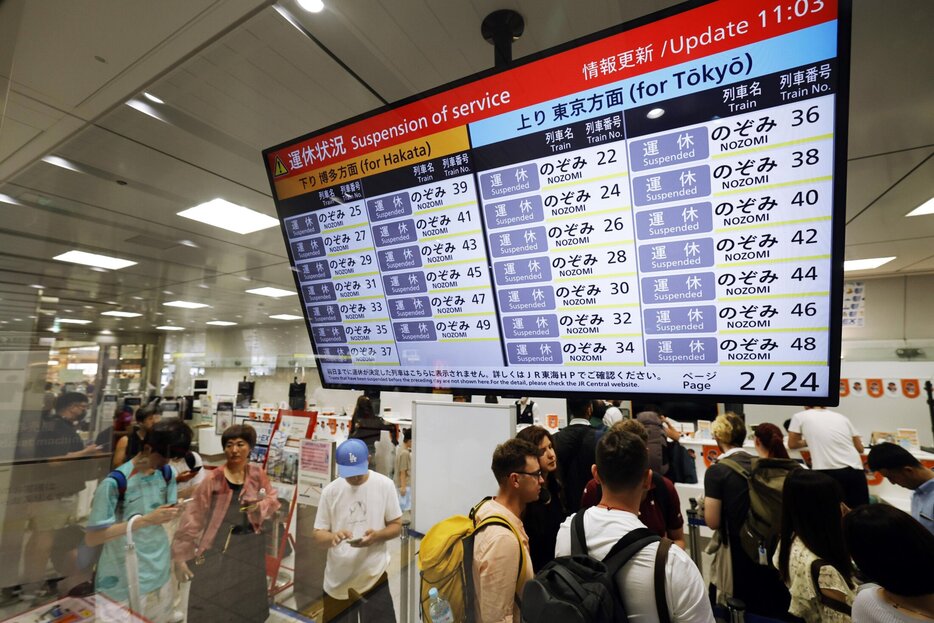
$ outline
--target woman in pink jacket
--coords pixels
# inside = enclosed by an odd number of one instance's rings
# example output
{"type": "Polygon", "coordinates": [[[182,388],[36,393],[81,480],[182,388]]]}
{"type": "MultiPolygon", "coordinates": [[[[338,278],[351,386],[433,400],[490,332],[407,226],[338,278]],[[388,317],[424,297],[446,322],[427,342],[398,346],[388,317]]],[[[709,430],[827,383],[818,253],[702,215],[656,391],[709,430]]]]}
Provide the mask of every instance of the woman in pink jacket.
{"type": "Polygon", "coordinates": [[[187,505],[171,548],[179,581],[192,581],[187,623],[226,621],[261,622],[268,618],[268,605],[265,563],[266,537],[263,531],[264,523],[273,517],[280,506],[276,492],[262,467],[248,463],[250,452],[256,441],[256,431],[250,426],[235,425],[223,432],[222,443],[227,461],[224,466],[209,473],[187,505]]]}

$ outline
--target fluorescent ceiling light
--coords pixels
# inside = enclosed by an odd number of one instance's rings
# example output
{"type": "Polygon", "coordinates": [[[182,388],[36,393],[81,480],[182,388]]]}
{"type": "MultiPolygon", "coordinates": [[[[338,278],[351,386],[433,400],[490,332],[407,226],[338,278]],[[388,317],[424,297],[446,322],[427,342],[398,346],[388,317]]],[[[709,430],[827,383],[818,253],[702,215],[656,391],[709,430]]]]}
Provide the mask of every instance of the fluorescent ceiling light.
{"type": "Polygon", "coordinates": [[[19,201],[12,197],[6,194],[0,193],[0,202],[16,205],[23,205],[19,201]]]}
{"type": "Polygon", "coordinates": [[[647,114],[647,119],[655,119],[659,118],[665,114],[664,109],[660,108],[652,108],[647,114]]]}
{"type": "Polygon", "coordinates": [[[47,363],[48,366],[57,366],[59,365],[59,361],[57,360],[48,360],[47,363]]]}
{"type": "Polygon", "coordinates": [[[33,284],[29,285],[30,288],[39,289],[44,289],[45,287],[44,285],[38,284],[33,284]]]}
{"type": "Polygon", "coordinates": [[[325,8],[322,0],[297,0],[298,6],[304,10],[311,13],[316,13],[320,12],[325,8]]]}
{"type": "Polygon", "coordinates": [[[191,302],[187,301],[177,300],[163,303],[164,306],[175,307],[189,309],[197,309],[202,308],[209,307],[209,305],[201,303],[191,302]]]}
{"type": "Polygon", "coordinates": [[[279,288],[269,287],[263,287],[261,288],[252,289],[245,291],[248,293],[275,298],[281,298],[287,296],[295,295],[297,293],[279,288]]]}
{"type": "Polygon", "coordinates": [[[277,226],[279,224],[278,220],[245,207],[237,205],[220,198],[216,198],[210,201],[178,213],[180,216],[240,234],[246,234],[277,226]]]}
{"type": "Polygon", "coordinates": [[[283,320],[301,320],[304,318],[301,316],[289,314],[278,314],[276,315],[271,315],[268,317],[272,319],[283,320]]]}
{"type": "Polygon", "coordinates": [[[895,255],[890,257],[872,258],[856,260],[849,260],[844,262],[844,271],[849,271],[868,270],[877,268],[895,259],[895,255]]]}
{"type": "Polygon", "coordinates": [[[164,104],[165,102],[159,98],[147,92],[143,92],[143,96],[150,101],[159,104],[164,104]]]}
{"type": "Polygon", "coordinates": [[[934,197],[933,197],[924,203],[907,214],[906,213],[906,217],[918,216],[922,215],[926,215],[934,213],[934,197]]]}
{"type": "Polygon", "coordinates": [[[137,262],[103,255],[73,250],[54,257],[53,259],[64,262],[68,262],[88,266],[104,269],[117,270],[131,266],[136,265],[137,262]]]}
{"type": "Polygon", "coordinates": [[[206,322],[206,324],[216,326],[234,326],[238,324],[235,322],[216,320],[206,322]]]}
{"type": "Polygon", "coordinates": [[[55,166],[75,172],[82,173],[82,171],[75,165],[69,161],[57,156],[49,155],[42,158],[42,161],[55,166]]]}
{"type": "Polygon", "coordinates": [[[183,327],[167,325],[163,325],[165,326],[160,326],[154,327],[159,330],[170,331],[183,331],[184,329],[183,327]]]}
{"type": "Polygon", "coordinates": [[[150,103],[135,99],[130,99],[126,104],[130,107],[146,115],[165,123],[169,123],[167,119],[163,118],[155,108],[154,109],[150,103]]]}
{"type": "Polygon", "coordinates": [[[58,318],[57,322],[61,324],[72,324],[83,325],[90,324],[90,320],[75,319],[69,318],[58,318]]]}
{"type": "Polygon", "coordinates": [[[142,316],[141,313],[121,311],[109,311],[100,313],[103,316],[109,316],[123,318],[130,318],[142,316]]]}

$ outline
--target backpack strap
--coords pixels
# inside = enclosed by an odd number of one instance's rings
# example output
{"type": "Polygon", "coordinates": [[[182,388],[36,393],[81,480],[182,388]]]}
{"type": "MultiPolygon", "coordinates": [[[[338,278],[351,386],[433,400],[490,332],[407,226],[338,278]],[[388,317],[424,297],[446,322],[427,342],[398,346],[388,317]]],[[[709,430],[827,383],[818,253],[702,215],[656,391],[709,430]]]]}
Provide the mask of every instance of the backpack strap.
{"type": "Polygon", "coordinates": [[[671,539],[663,538],[659,541],[659,546],[656,554],[654,572],[654,586],[656,606],[660,623],[670,623],[670,615],[665,592],[666,570],[666,565],[669,551],[672,544],[671,539]]]}
{"type": "Polygon", "coordinates": [[[123,502],[127,488],[127,479],[124,473],[119,470],[114,470],[109,473],[107,477],[115,481],[117,485],[118,495],[118,504],[123,502]]]}
{"type": "Polygon", "coordinates": [[[588,553],[584,528],[584,519],[585,509],[574,514],[571,524],[571,555],[587,555],[588,553]]]}
{"type": "Polygon", "coordinates": [[[748,481],[751,479],[751,473],[744,468],[737,462],[735,460],[728,458],[718,460],[717,464],[721,464],[727,467],[741,476],[748,481]]]}
{"type": "Polygon", "coordinates": [[[827,596],[821,590],[819,583],[820,569],[825,566],[832,566],[827,561],[817,558],[811,564],[811,577],[815,593],[821,604],[835,611],[851,617],[851,606],[845,603],[827,596]]]}
{"type": "Polygon", "coordinates": [[[644,547],[650,544],[662,540],[659,536],[647,528],[639,528],[629,532],[616,542],[608,554],[604,557],[603,562],[607,569],[608,575],[614,577],[621,568],[638,552],[644,547]]]}

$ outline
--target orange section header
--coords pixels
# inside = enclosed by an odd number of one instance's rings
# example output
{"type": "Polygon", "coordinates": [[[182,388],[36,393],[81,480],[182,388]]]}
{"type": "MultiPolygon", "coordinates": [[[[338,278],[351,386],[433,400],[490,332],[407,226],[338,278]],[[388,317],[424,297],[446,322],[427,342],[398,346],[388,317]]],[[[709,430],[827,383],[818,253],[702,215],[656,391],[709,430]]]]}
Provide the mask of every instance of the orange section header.
{"type": "Polygon", "coordinates": [[[799,30],[836,19],[838,13],[837,0],[789,4],[787,0],[719,0],[645,25],[572,48],[488,77],[472,81],[324,133],[265,153],[267,167],[276,181],[297,176],[380,149],[564,96],[609,84],[799,30]],[[607,65],[609,60],[613,61],[612,72],[607,65]]]}
{"type": "Polygon", "coordinates": [[[384,149],[367,153],[363,155],[311,170],[299,176],[289,177],[275,180],[276,197],[281,200],[296,196],[310,191],[380,173],[466,150],[470,147],[466,127],[461,126],[384,149]]]}

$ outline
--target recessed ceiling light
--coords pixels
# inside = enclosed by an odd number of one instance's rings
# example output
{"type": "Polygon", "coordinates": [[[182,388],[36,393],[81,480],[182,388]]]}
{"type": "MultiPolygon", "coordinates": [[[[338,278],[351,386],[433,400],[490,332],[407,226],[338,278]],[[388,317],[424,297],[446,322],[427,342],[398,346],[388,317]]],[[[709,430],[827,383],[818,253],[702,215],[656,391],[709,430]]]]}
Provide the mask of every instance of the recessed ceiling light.
{"type": "Polygon", "coordinates": [[[295,295],[297,293],[279,288],[269,287],[263,287],[261,288],[252,289],[245,291],[248,293],[275,298],[281,298],[287,296],[295,295]]]}
{"type": "Polygon", "coordinates": [[[105,335],[112,335],[112,331],[111,331],[108,329],[104,329],[99,332],[99,333],[105,335]]]}
{"type": "Polygon", "coordinates": [[[204,289],[210,289],[210,286],[206,284],[202,283],[203,284],[199,284],[198,287],[204,289]]]}
{"type": "Polygon", "coordinates": [[[49,155],[42,158],[42,161],[55,166],[68,170],[81,173],[82,171],[69,161],[57,156],[49,155]]]}
{"type": "Polygon", "coordinates": [[[179,243],[180,244],[184,246],[193,248],[197,248],[200,246],[194,242],[190,240],[180,240],[179,243]]]}
{"type": "Polygon", "coordinates": [[[220,326],[234,326],[238,324],[235,322],[217,320],[213,320],[206,322],[207,325],[220,326]]]}
{"type": "Polygon", "coordinates": [[[116,301],[107,301],[106,303],[110,305],[118,305],[118,302],[116,301]]]}
{"type": "Polygon", "coordinates": [[[43,289],[46,287],[40,284],[32,284],[28,286],[31,288],[38,289],[43,289]]]}
{"type": "Polygon", "coordinates": [[[182,327],[167,325],[162,325],[164,326],[160,326],[154,327],[159,330],[170,331],[182,331],[185,329],[182,327]]]}
{"type": "Polygon", "coordinates": [[[86,320],[69,318],[58,318],[57,322],[61,324],[69,324],[84,325],[92,323],[90,320],[86,320]]]}
{"type": "Polygon", "coordinates": [[[895,255],[890,257],[873,258],[854,260],[849,260],[844,262],[844,271],[853,271],[875,269],[895,259],[896,259],[895,255]]]}
{"type": "Polygon", "coordinates": [[[301,320],[304,318],[301,316],[289,314],[278,314],[276,315],[271,315],[268,317],[272,319],[283,320],[301,320]]]}
{"type": "Polygon", "coordinates": [[[89,266],[103,269],[116,270],[132,266],[137,264],[137,262],[108,256],[75,250],[73,250],[54,257],[55,260],[89,266]]]}
{"type": "Polygon", "coordinates": [[[89,309],[93,310],[95,308],[91,305],[85,305],[83,306],[85,309],[89,309]]]}
{"type": "Polygon", "coordinates": [[[216,198],[210,201],[178,213],[180,216],[240,234],[247,234],[280,225],[278,220],[245,207],[237,205],[220,198],[216,198]]]}
{"type": "Polygon", "coordinates": [[[165,102],[161,99],[147,92],[143,92],[143,96],[150,101],[159,104],[164,104],[165,102]]]}
{"type": "Polygon", "coordinates": [[[132,296],[134,297],[130,297],[134,300],[144,300],[144,298],[139,296],[132,296]]]}
{"type": "Polygon", "coordinates": [[[128,318],[139,317],[143,315],[140,313],[121,311],[108,311],[100,313],[103,316],[109,316],[123,318],[128,318]]]}
{"type": "Polygon", "coordinates": [[[325,8],[322,0],[296,0],[299,7],[308,12],[315,13],[321,12],[325,8]]]}
{"type": "Polygon", "coordinates": [[[97,267],[91,266],[93,267],[89,267],[89,270],[103,273],[107,272],[107,270],[103,268],[97,267]]]}
{"type": "Polygon", "coordinates": [[[930,198],[924,203],[907,214],[906,213],[906,217],[926,215],[934,213],[934,197],[930,198]]]}
{"type": "Polygon", "coordinates": [[[665,110],[661,108],[652,108],[646,115],[648,119],[655,119],[659,118],[665,114],[665,110]]]}
{"type": "Polygon", "coordinates": [[[201,303],[192,302],[180,300],[163,303],[164,306],[175,307],[189,309],[197,309],[202,308],[209,307],[209,305],[201,303]]]}

